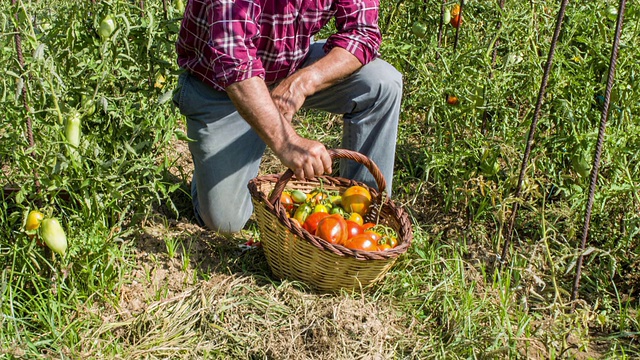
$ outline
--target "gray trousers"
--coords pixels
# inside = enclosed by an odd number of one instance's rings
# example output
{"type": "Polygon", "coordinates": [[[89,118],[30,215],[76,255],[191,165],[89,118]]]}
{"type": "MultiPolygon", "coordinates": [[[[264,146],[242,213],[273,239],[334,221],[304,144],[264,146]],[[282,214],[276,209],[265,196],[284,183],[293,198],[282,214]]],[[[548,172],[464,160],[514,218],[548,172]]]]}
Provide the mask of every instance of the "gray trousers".
{"type": "MultiPolygon", "coordinates": [[[[257,176],[266,145],[250,126],[238,113],[226,92],[219,92],[186,72],[179,77],[179,86],[173,97],[174,103],[187,120],[187,136],[195,141],[188,143],[195,167],[192,184],[193,205],[198,222],[213,230],[223,233],[233,233],[241,230],[251,216],[253,208],[247,185],[250,180],[257,176]]],[[[402,76],[394,67],[379,58],[363,67],[339,84],[308,97],[302,108],[322,110],[337,114],[343,114],[343,126],[342,147],[362,153],[372,159],[380,169],[387,183],[387,194],[391,194],[398,122],[402,93],[402,76]]],[[[376,187],[374,179],[366,168],[352,161],[340,161],[340,176],[363,182],[370,186],[376,187]]],[[[313,43],[307,64],[324,55],[322,42],[313,43]]]]}

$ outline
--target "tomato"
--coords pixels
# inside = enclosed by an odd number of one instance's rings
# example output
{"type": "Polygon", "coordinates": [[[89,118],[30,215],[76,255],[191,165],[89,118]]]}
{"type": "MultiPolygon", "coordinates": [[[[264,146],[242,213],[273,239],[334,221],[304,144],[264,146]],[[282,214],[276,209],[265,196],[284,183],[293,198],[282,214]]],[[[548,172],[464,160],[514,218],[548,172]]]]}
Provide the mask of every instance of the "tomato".
{"type": "Polygon", "coordinates": [[[320,220],[316,230],[315,235],[333,244],[337,244],[344,245],[347,239],[348,235],[348,226],[345,219],[341,216],[337,214],[327,216],[320,220]]]}
{"type": "Polygon", "coordinates": [[[185,6],[183,0],[175,0],[174,3],[174,5],[177,11],[181,13],[184,12],[185,6]]]}
{"type": "Polygon", "coordinates": [[[361,215],[357,213],[353,212],[355,213],[351,213],[348,219],[356,223],[361,226],[363,225],[364,221],[361,215]]]}
{"type": "Polygon", "coordinates": [[[451,13],[448,11],[444,11],[443,16],[443,25],[448,25],[451,19],[451,13]]]}
{"type": "Polygon", "coordinates": [[[334,206],[342,205],[342,197],[339,195],[331,195],[329,198],[331,204],[334,206]]]}
{"type": "Polygon", "coordinates": [[[294,202],[290,194],[284,191],[281,195],[281,203],[282,205],[288,213],[292,212],[294,208],[294,202]]]}
{"type": "Polygon", "coordinates": [[[413,23],[411,30],[412,30],[413,34],[419,37],[423,37],[426,35],[427,31],[427,29],[425,25],[417,21],[413,23]]]}
{"type": "Polygon", "coordinates": [[[324,212],[316,212],[309,215],[304,222],[302,227],[312,234],[315,234],[317,228],[320,221],[324,218],[330,216],[328,213],[324,212]]]}
{"type": "Polygon", "coordinates": [[[339,206],[334,206],[334,208],[333,206],[329,212],[331,214],[338,214],[344,217],[345,216],[345,212],[343,208],[339,206]]]}
{"type": "Polygon", "coordinates": [[[389,245],[390,248],[392,248],[396,247],[398,243],[396,238],[392,236],[385,235],[378,241],[379,245],[383,245],[384,244],[389,245]]]}
{"type": "Polygon", "coordinates": [[[109,14],[101,21],[98,29],[98,33],[103,40],[111,36],[111,35],[114,31],[116,26],[115,20],[113,18],[111,14],[109,14]]]}
{"type": "Polygon", "coordinates": [[[453,17],[458,16],[460,13],[460,6],[459,4],[455,4],[452,8],[450,12],[450,15],[453,17]]]}
{"type": "Polygon", "coordinates": [[[61,255],[65,255],[67,248],[67,242],[66,235],[62,227],[56,218],[47,218],[42,221],[40,227],[40,234],[46,245],[53,251],[61,255]]]}
{"type": "Polygon", "coordinates": [[[350,249],[366,251],[377,251],[378,247],[377,242],[372,239],[370,235],[364,234],[360,234],[353,237],[346,242],[345,246],[350,249]]]}
{"type": "Polygon", "coordinates": [[[371,195],[369,191],[365,188],[359,185],[355,185],[348,188],[342,195],[342,206],[345,211],[350,212],[354,212],[364,216],[368,209],[371,204],[371,195]]]}
{"type": "Polygon", "coordinates": [[[325,213],[329,213],[329,209],[325,205],[321,204],[318,204],[314,207],[313,212],[314,213],[320,212],[325,213]]]}
{"type": "Polygon", "coordinates": [[[378,246],[377,250],[380,251],[384,251],[388,250],[392,248],[389,244],[384,243],[379,245],[378,246]]]}
{"type": "Polygon", "coordinates": [[[348,231],[348,235],[347,238],[349,239],[355,236],[363,233],[363,231],[361,225],[351,220],[346,220],[347,227],[348,231]]]}
{"type": "Polygon", "coordinates": [[[80,136],[81,116],[78,112],[74,111],[69,118],[67,118],[65,126],[65,136],[68,142],[74,147],[78,147],[80,143],[80,136]]]}
{"type": "Polygon", "coordinates": [[[303,203],[307,200],[307,196],[303,191],[299,190],[295,190],[291,192],[291,196],[294,202],[299,204],[303,203]]]}
{"type": "Polygon", "coordinates": [[[365,231],[375,226],[376,224],[369,222],[365,223],[362,226],[363,231],[365,231]]]}
{"type": "Polygon", "coordinates": [[[374,231],[370,230],[365,230],[364,232],[363,230],[363,235],[367,235],[368,236],[377,244],[382,238],[380,234],[374,231]]]}
{"type": "Polygon", "coordinates": [[[458,28],[462,22],[462,20],[461,15],[457,15],[452,17],[450,22],[451,24],[454,28],[458,28]]]}
{"type": "Polygon", "coordinates": [[[308,201],[315,205],[315,204],[319,204],[329,197],[324,191],[320,190],[315,190],[313,191],[307,195],[307,201],[308,201]]]}
{"type": "Polygon", "coordinates": [[[299,223],[304,224],[305,221],[308,216],[311,212],[312,210],[309,204],[304,203],[300,205],[299,205],[295,212],[293,216],[299,223]]]}
{"type": "Polygon", "coordinates": [[[454,106],[459,104],[459,100],[456,96],[447,94],[445,95],[446,99],[446,102],[450,105],[454,105],[454,106]]]}
{"type": "Polygon", "coordinates": [[[37,210],[31,210],[28,214],[27,216],[25,228],[28,231],[32,231],[38,229],[44,217],[43,213],[37,210]]]}

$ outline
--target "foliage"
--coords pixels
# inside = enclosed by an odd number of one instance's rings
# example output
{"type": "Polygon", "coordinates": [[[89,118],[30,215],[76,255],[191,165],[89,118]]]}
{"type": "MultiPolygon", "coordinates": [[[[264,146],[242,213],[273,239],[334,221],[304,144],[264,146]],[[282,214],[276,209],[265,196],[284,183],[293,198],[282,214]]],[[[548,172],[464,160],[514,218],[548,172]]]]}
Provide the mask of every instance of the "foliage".
{"type": "MultiPolygon", "coordinates": [[[[178,74],[174,45],[181,18],[179,1],[17,1],[0,2],[0,60],[5,65],[0,85],[3,114],[0,118],[0,184],[4,189],[0,203],[0,353],[13,357],[105,355],[277,357],[261,333],[286,334],[287,354],[297,356],[294,339],[324,343],[312,330],[338,335],[344,347],[331,344],[331,354],[307,348],[309,353],[337,359],[354,348],[366,355],[393,354],[396,358],[569,357],[576,352],[596,349],[595,356],[628,357],[638,356],[640,256],[640,101],[638,94],[640,17],[638,2],[628,2],[618,58],[578,301],[569,304],[588,196],[589,180],[600,123],[615,26],[615,1],[569,3],[540,114],[520,199],[513,196],[560,5],[553,1],[509,2],[500,10],[498,2],[465,1],[461,28],[444,25],[440,44],[438,38],[442,3],[412,0],[382,1],[380,24],[384,40],[380,55],[404,73],[404,97],[394,182],[396,199],[413,214],[415,244],[371,295],[340,294],[333,303],[363,303],[377,318],[350,309],[369,326],[386,316],[392,318],[383,338],[355,339],[363,328],[342,326],[326,313],[329,299],[313,295],[302,285],[261,279],[267,264],[259,255],[238,257],[236,245],[223,240],[206,254],[220,262],[214,270],[198,267],[184,233],[174,234],[168,224],[191,210],[177,202],[190,178],[177,179],[168,172],[175,164],[173,145],[186,141],[181,118],[170,102],[178,74]],[[184,297],[166,299],[166,288],[157,289],[155,306],[143,315],[110,324],[98,313],[122,304],[122,288],[133,281],[146,222],[152,218],[167,228],[158,241],[169,257],[154,256],[150,263],[180,261],[181,270],[195,269],[194,281],[200,287],[215,275],[232,277],[235,288],[222,281],[213,292],[184,291],[184,297]],[[35,207],[60,220],[70,243],[66,254],[58,257],[39,245],[24,230],[26,214],[35,207]],[[520,203],[514,238],[507,260],[499,257],[514,203],[520,203]],[[65,126],[74,116],[81,119],[80,144],[76,147],[65,138],[65,126]],[[323,315],[305,328],[289,318],[309,321],[311,302],[317,303],[323,315]],[[175,353],[161,346],[167,333],[195,345],[189,348],[176,341],[175,353]],[[97,31],[108,14],[114,20],[113,32],[97,31]],[[457,96],[459,105],[447,104],[446,95],[457,96]],[[413,23],[418,23],[427,32],[412,33],[413,23]],[[21,37],[22,65],[15,36],[21,37]],[[186,304],[195,304],[198,313],[190,312],[186,304]],[[144,347],[159,344],[156,352],[144,347]]],[[[341,136],[335,117],[307,111],[295,120],[300,133],[335,147],[341,136]]]]}

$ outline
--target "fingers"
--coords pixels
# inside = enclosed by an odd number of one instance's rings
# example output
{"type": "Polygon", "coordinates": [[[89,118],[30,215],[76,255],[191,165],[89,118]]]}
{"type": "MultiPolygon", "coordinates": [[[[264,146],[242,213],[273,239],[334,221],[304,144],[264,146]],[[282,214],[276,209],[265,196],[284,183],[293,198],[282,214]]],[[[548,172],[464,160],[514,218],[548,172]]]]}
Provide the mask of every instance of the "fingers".
{"type": "Polygon", "coordinates": [[[290,166],[295,175],[296,179],[300,180],[311,179],[326,174],[330,174],[332,171],[332,161],[330,155],[324,146],[318,142],[304,139],[307,141],[307,146],[299,147],[299,154],[291,154],[293,157],[290,166]]]}

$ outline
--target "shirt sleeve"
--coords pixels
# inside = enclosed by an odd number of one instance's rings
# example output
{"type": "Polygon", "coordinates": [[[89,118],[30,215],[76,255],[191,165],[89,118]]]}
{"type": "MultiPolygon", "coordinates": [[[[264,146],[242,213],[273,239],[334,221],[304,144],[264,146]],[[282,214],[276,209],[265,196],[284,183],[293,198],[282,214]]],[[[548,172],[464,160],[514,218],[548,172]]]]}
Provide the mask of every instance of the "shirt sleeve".
{"type": "Polygon", "coordinates": [[[337,4],[335,16],[337,32],[328,38],[324,49],[328,51],[334,47],[341,47],[353,54],[364,65],[376,58],[380,47],[381,39],[381,34],[378,26],[379,6],[379,0],[338,0],[337,4]]]}
{"type": "Polygon", "coordinates": [[[180,51],[195,53],[198,56],[185,56],[186,61],[179,65],[187,68],[220,89],[224,89],[229,85],[255,76],[264,77],[265,72],[261,62],[257,55],[257,50],[254,41],[259,34],[259,28],[255,22],[261,10],[253,1],[241,0],[191,0],[185,12],[183,29],[187,29],[180,36],[190,37],[190,40],[181,41],[182,44],[193,44],[193,49],[184,48],[180,51]]]}

